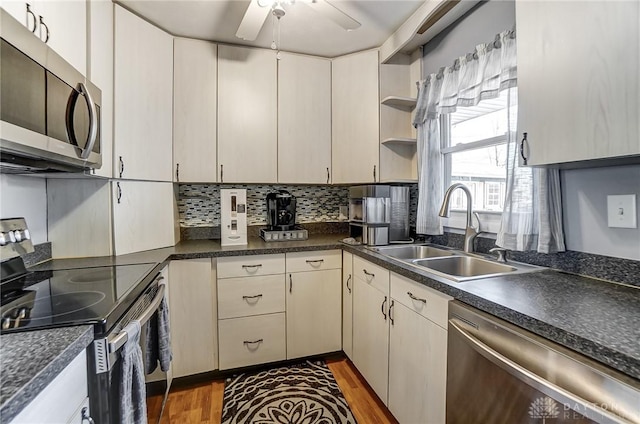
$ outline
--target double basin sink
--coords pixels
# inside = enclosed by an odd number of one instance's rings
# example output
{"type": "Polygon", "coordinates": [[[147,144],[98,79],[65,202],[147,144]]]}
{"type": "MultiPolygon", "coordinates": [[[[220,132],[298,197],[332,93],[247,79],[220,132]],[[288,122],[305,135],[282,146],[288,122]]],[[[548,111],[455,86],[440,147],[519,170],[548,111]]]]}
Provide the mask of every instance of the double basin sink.
{"type": "Polygon", "coordinates": [[[461,282],[476,279],[537,271],[544,268],[513,262],[502,263],[478,257],[474,255],[464,253],[460,251],[427,245],[403,245],[397,246],[368,247],[372,250],[384,255],[413,265],[426,271],[446,278],[456,282],[461,282]]]}

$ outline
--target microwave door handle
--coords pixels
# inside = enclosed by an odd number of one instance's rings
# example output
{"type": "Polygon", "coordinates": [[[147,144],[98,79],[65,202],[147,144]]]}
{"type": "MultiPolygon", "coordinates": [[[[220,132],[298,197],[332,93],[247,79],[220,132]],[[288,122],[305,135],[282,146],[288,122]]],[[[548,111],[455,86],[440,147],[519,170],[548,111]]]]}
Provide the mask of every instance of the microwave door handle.
{"type": "Polygon", "coordinates": [[[87,139],[87,143],[84,149],[81,154],[80,158],[86,160],[92,152],[94,146],[97,139],[98,119],[97,114],[97,110],[95,104],[91,95],[84,83],[79,84],[81,93],[84,97],[89,111],[89,121],[90,121],[88,138],[87,139]]]}
{"type": "MultiPolygon", "coordinates": [[[[142,326],[151,318],[158,308],[165,294],[166,288],[166,284],[163,276],[158,276],[158,291],[151,302],[151,303],[143,313],[137,319],[142,326]]],[[[108,344],[108,349],[110,353],[117,352],[128,340],[128,335],[126,331],[122,329],[108,344]]]]}
{"type": "Polygon", "coordinates": [[[585,406],[585,410],[603,420],[598,422],[610,424],[621,424],[625,422],[619,417],[604,409],[598,407],[557,385],[532,372],[498,352],[488,345],[481,341],[458,324],[455,320],[451,319],[449,322],[449,334],[456,333],[463,338],[466,344],[482,356],[514,377],[537,390],[565,404],[585,406]]]}

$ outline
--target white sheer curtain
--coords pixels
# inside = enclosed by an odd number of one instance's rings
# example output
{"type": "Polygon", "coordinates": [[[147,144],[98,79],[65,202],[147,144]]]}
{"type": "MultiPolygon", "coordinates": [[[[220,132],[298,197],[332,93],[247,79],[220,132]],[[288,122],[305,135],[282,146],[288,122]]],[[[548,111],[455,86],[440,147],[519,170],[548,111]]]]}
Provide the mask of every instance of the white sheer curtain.
{"type": "Polygon", "coordinates": [[[505,31],[496,37],[496,42],[477,46],[475,52],[457,59],[452,67],[443,68],[436,74],[432,74],[418,84],[418,100],[413,124],[417,130],[418,170],[418,190],[419,194],[416,227],[417,233],[434,235],[442,234],[442,227],[438,213],[443,196],[443,157],[441,153],[441,141],[439,123],[440,114],[454,112],[458,106],[476,106],[481,100],[498,97],[500,91],[516,85],[516,45],[513,31],[505,31]]]}
{"type": "MultiPolygon", "coordinates": [[[[504,31],[496,36],[496,42],[477,46],[474,53],[458,58],[452,67],[443,68],[436,74],[431,74],[418,85],[418,99],[414,121],[417,131],[418,167],[418,188],[417,233],[435,235],[443,233],[438,213],[443,194],[443,161],[439,123],[439,114],[454,113],[458,107],[476,105],[482,100],[496,98],[502,90],[509,89],[510,101],[517,105],[517,94],[514,88],[517,84],[516,42],[514,31],[504,31]]],[[[517,153],[517,134],[515,108],[509,107],[508,155],[507,162],[507,185],[505,205],[496,244],[511,250],[535,250],[546,253],[564,250],[559,175],[557,170],[522,168],[518,166],[517,153]]]]}

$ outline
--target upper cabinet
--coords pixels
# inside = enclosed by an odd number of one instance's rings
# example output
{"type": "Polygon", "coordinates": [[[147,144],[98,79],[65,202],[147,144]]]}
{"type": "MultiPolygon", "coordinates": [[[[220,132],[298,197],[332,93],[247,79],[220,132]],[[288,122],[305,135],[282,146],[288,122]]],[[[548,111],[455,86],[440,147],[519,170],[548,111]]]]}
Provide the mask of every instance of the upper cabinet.
{"type": "Polygon", "coordinates": [[[284,53],[280,53],[281,57],[278,61],[278,183],[308,183],[315,184],[330,183],[331,155],[331,62],[327,59],[284,53]]]}
{"type": "Polygon", "coordinates": [[[174,182],[217,182],[216,160],[217,78],[217,44],[190,39],[176,38],[174,42],[174,61],[173,134],[174,182]]]}
{"type": "Polygon", "coordinates": [[[120,7],[116,5],[115,14],[115,121],[114,177],[145,180],[173,181],[172,164],[173,44],[173,37],[161,30],[120,7]]]}
{"type": "Polygon", "coordinates": [[[375,49],[333,59],[332,65],[332,183],[366,183],[379,181],[379,121],[378,72],[379,68],[378,53],[375,49]]]}
{"type": "Polygon", "coordinates": [[[277,183],[277,105],[277,67],[276,52],[271,50],[226,46],[218,46],[218,148],[219,182],[250,183],[277,183]]]}
{"type": "Polygon", "coordinates": [[[582,2],[516,1],[516,12],[518,55],[518,136],[521,141],[527,133],[522,152],[527,159],[526,165],[548,165],[607,158],[617,158],[640,154],[640,25],[640,2],[582,2]]]}
{"type": "Polygon", "coordinates": [[[102,160],[102,167],[94,171],[96,175],[108,178],[112,177],[113,165],[112,151],[113,147],[113,98],[114,94],[113,81],[113,25],[114,5],[110,2],[99,0],[91,0],[89,6],[89,45],[87,63],[89,72],[87,76],[94,84],[100,88],[102,94],[100,136],[102,160]]]}
{"type": "Polygon", "coordinates": [[[5,10],[30,30],[80,72],[85,76],[87,72],[87,2],[83,0],[72,1],[54,0],[37,0],[28,2],[11,0],[3,0],[0,4],[5,10]]]}

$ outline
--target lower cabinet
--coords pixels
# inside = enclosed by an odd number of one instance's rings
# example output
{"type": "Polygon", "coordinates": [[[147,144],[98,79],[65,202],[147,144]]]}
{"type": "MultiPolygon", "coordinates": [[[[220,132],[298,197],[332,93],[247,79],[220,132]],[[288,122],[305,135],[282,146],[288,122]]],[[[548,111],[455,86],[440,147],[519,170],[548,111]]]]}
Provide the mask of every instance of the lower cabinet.
{"type": "Polygon", "coordinates": [[[218,368],[217,351],[217,312],[215,264],[210,258],[205,259],[175,260],[170,262],[169,304],[173,359],[172,364],[173,378],[182,377],[214,370],[218,368]]]}
{"type": "Polygon", "coordinates": [[[285,277],[285,254],[276,255],[259,255],[218,258],[218,324],[220,369],[223,370],[277,361],[286,359],[285,277]]]}
{"type": "Polygon", "coordinates": [[[389,295],[389,271],[363,260],[358,257],[354,257],[353,266],[354,279],[353,312],[353,362],[356,367],[383,402],[387,405],[388,383],[389,323],[388,317],[389,295]]]}
{"type": "Polygon", "coordinates": [[[400,423],[444,424],[445,420],[446,397],[447,335],[448,303],[452,298],[402,276],[398,275],[358,257],[353,257],[353,363],[370,386],[400,423]]]}
{"type": "Polygon", "coordinates": [[[29,424],[68,423],[81,424],[83,420],[83,407],[85,417],[90,417],[87,378],[87,359],[86,352],[84,349],[72,362],[28,404],[11,422],[11,424],[29,424]]]}
{"type": "Polygon", "coordinates": [[[354,282],[352,268],[353,270],[353,255],[347,252],[343,252],[342,275],[342,340],[343,350],[349,359],[353,360],[353,341],[352,325],[353,319],[353,286],[354,282]]]}

